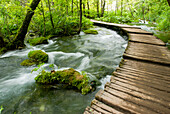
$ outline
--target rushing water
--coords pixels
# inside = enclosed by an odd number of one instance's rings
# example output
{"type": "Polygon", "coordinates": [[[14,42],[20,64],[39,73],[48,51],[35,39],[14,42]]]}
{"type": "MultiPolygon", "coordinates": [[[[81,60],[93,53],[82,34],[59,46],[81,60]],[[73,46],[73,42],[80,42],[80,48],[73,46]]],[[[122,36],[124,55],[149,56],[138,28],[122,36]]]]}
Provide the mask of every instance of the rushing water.
{"type": "Polygon", "coordinates": [[[37,113],[42,114],[78,114],[83,113],[85,107],[89,105],[95,94],[98,90],[103,88],[105,83],[108,81],[111,74],[116,68],[121,60],[124,51],[127,45],[127,41],[126,41],[119,35],[114,31],[108,29],[96,27],[98,28],[94,28],[100,33],[97,35],[86,35],[82,31],[80,35],[76,35],[72,37],[66,37],[56,38],[49,40],[49,44],[44,44],[32,47],[27,44],[27,48],[25,49],[8,52],[0,57],[0,106],[3,106],[4,109],[2,113],[8,114],[12,114],[16,112],[16,114],[29,114],[30,112],[33,114],[37,113]],[[41,50],[45,51],[49,56],[49,62],[41,66],[47,70],[50,70],[49,65],[51,64],[55,64],[55,70],[58,70],[72,67],[73,68],[79,71],[85,71],[91,79],[96,79],[97,81],[100,77],[101,86],[97,87],[96,91],[87,95],[83,95],[80,93],[73,90],[66,90],[62,88],[44,88],[40,86],[35,83],[34,78],[37,76],[38,72],[31,73],[31,70],[37,66],[25,67],[19,65],[23,60],[27,59],[27,55],[30,50],[41,50]]]}

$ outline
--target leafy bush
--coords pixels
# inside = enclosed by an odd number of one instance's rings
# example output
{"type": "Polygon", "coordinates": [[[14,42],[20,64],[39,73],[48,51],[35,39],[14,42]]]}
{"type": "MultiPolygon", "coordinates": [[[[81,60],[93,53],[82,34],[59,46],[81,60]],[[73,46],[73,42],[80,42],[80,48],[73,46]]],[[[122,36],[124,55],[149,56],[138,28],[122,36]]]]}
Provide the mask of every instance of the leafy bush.
{"type": "Polygon", "coordinates": [[[169,14],[170,16],[170,11],[167,11],[163,13],[162,14],[158,20],[157,19],[158,26],[157,24],[157,29],[162,31],[166,31],[166,32],[170,31],[170,18],[169,14]]]}

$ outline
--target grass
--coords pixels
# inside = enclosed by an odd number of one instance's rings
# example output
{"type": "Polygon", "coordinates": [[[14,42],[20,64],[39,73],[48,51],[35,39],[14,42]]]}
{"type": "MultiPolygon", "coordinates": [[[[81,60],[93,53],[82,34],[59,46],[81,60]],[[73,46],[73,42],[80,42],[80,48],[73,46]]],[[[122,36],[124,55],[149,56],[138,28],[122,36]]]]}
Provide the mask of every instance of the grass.
{"type": "Polygon", "coordinates": [[[165,43],[168,43],[166,42],[170,41],[170,32],[160,32],[156,34],[153,34],[160,39],[165,43]]]}
{"type": "Polygon", "coordinates": [[[169,45],[167,45],[168,49],[170,50],[170,32],[160,32],[156,34],[154,34],[157,38],[161,39],[164,43],[168,43],[169,45]]]}

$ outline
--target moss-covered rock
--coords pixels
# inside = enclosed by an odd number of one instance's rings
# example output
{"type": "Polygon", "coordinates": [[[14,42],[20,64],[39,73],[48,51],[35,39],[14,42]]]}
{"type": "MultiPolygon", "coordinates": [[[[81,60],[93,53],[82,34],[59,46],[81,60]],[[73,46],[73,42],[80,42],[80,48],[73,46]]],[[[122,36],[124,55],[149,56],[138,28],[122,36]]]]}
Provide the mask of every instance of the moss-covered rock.
{"type": "Polygon", "coordinates": [[[90,29],[88,30],[84,30],[83,32],[87,34],[98,34],[98,32],[99,31],[90,29]]]}
{"type": "Polygon", "coordinates": [[[37,38],[31,38],[27,40],[27,44],[28,43],[33,46],[41,44],[48,44],[48,37],[39,37],[37,38]]]}
{"type": "Polygon", "coordinates": [[[35,76],[35,81],[40,84],[50,85],[57,84],[63,84],[67,85],[68,88],[70,88],[78,90],[83,94],[86,94],[92,91],[93,89],[94,91],[95,86],[92,87],[89,82],[89,78],[85,75],[82,75],[77,71],[72,68],[69,69],[61,71],[54,71],[54,70],[50,72],[45,71],[43,70],[36,78],[35,76]]]}
{"type": "Polygon", "coordinates": [[[45,63],[48,62],[48,54],[47,54],[44,52],[40,50],[33,50],[35,51],[30,51],[28,54],[28,58],[30,59],[25,60],[20,64],[23,66],[31,66],[35,64],[37,64],[37,65],[41,63],[45,63]]]}
{"type": "Polygon", "coordinates": [[[25,66],[31,66],[35,64],[37,64],[29,59],[27,59],[23,61],[20,65],[25,66]]]}
{"type": "Polygon", "coordinates": [[[31,51],[28,53],[28,57],[33,61],[39,64],[40,63],[44,63],[48,62],[48,54],[47,54],[41,50],[33,50],[35,51],[31,51]]]}

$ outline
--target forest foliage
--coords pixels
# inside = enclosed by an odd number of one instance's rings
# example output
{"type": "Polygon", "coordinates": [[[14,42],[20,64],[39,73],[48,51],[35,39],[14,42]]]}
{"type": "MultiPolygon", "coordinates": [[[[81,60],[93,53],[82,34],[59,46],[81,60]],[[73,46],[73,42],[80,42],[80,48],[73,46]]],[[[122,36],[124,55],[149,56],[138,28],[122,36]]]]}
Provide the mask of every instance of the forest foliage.
{"type": "MultiPolygon", "coordinates": [[[[136,24],[142,22],[148,24],[155,25],[157,26],[157,30],[166,32],[170,32],[170,8],[167,0],[84,0],[80,3],[81,0],[40,0],[40,1],[36,9],[29,25],[28,32],[27,34],[31,33],[35,33],[38,37],[41,36],[46,37],[50,35],[62,36],[69,35],[73,35],[78,33],[80,25],[80,4],[82,5],[82,13],[83,17],[81,26],[82,24],[81,30],[85,30],[93,26],[93,23],[87,18],[94,19],[108,22],[117,23],[132,23],[136,24]]],[[[3,48],[3,42],[12,42],[15,38],[23,22],[26,15],[27,11],[31,10],[30,5],[33,0],[0,0],[0,27],[1,25],[0,32],[0,40],[3,38],[4,41],[0,41],[3,48]]]]}

